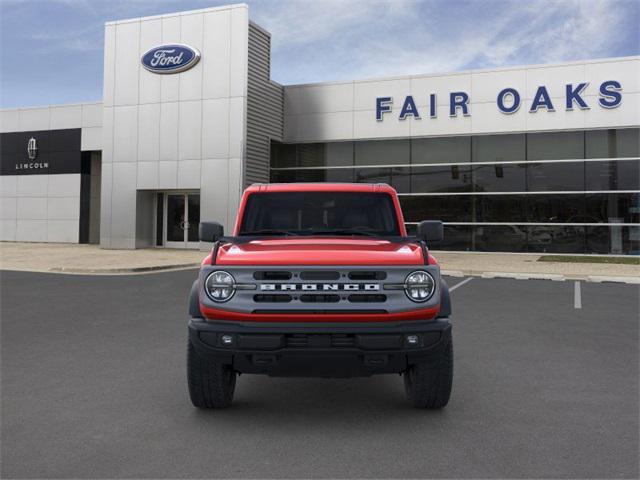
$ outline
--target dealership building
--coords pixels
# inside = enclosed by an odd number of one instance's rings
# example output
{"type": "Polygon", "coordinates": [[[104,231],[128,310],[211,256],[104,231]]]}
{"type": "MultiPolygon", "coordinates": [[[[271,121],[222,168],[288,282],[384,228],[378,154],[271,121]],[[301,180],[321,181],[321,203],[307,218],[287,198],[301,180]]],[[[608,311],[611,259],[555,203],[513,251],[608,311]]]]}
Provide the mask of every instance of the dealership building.
{"type": "Polygon", "coordinates": [[[272,182],[349,182],[388,183],[398,191],[409,230],[423,219],[441,219],[445,224],[445,240],[433,248],[448,250],[618,254],[640,254],[640,56],[438,74],[419,72],[411,76],[283,86],[270,79],[270,34],[250,20],[248,6],[238,5],[111,22],[105,25],[103,102],[0,110],[0,148],[1,240],[8,241],[95,243],[112,250],[157,247],[199,248],[198,222],[213,219],[232,229],[242,190],[250,184],[272,182]]]}

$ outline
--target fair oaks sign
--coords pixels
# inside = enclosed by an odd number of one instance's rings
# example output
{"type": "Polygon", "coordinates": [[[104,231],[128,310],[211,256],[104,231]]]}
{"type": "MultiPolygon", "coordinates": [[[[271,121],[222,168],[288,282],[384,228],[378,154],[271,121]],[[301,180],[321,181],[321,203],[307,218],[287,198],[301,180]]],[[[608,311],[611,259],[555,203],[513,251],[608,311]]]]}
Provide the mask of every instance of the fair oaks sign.
{"type": "Polygon", "coordinates": [[[197,64],[200,58],[200,53],[196,48],[182,44],[169,44],[155,47],[149,50],[142,55],[141,62],[144,68],[151,72],[159,74],[170,74],[182,72],[191,68],[197,64]]]}
{"type": "MultiPolygon", "coordinates": [[[[557,107],[570,111],[577,107],[582,110],[589,110],[590,106],[585,99],[585,89],[589,86],[588,82],[574,84],[566,84],[562,93],[564,98],[562,107],[554,105],[549,89],[545,86],[537,87],[532,97],[531,103],[526,105],[529,113],[535,113],[540,110],[554,112],[557,107]]],[[[423,114],[429,118],[437,118],[438,98],[437,93],[429,93],[428,98],[428,104],[425,108],[428,112],[422,112],[418,107],[413,95],[407,95],[402,102],[398,111],[398,120],[404,120],[410,117],[417,119],[423,119],[423,114]]],[[[597,103],[599,107],[609,109],[619,107],[622,101],[622,84],[615,80],[609,80],[601,83],[598,88],[598,96],[597,103]]],[[[498,92],[496,98],[496,108],[505,115],[516,113],[524,103],[521,93],[515,88],[507,87],[498,92]]],[[[455,91],[448,94],[449,117],[457,117],[459,113],[463,116],[471,116],[469,93],[462,91],[455,91]]],[[[395,106],[392,97],[376,97],[376,121],[383,121],[386,114],[393,114],[395,106]]]]}

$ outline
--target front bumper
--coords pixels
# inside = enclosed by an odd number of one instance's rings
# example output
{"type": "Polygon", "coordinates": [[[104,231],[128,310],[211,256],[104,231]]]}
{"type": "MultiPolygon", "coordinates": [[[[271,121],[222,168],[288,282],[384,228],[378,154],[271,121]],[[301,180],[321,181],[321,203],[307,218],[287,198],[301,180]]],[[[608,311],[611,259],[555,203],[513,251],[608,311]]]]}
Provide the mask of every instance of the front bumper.
{"type": "Polygon", "coordinates": [[[368,376],[380,373],[399,373],[418,360],[436,356],[451,339],[451,323],[448,317],[425,321],[394,322],[389,324],[373,323],[313,323],[275,323],[271,324],[206,320],[193,318],[189,323],[189,337],[198,355],[231,365],[237,372],[286,376],[340,377],[368,376]],[[223,343],[223,337],[232,339],[230,344],[223,343]]]}

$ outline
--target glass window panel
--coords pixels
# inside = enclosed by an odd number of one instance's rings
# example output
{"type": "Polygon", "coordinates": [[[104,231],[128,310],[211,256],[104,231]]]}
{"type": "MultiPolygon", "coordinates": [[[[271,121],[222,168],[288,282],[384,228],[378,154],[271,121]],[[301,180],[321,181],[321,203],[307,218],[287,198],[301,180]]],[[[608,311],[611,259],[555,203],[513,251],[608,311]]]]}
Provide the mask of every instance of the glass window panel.
{"type": "Polygon", "coordinates": [[[325,155],[326,155],[324,163],[327,166],[348,166],[354,164],[354,146],[353,142],[335,142],[335,143],[326,143],[325,155]]]}
{"type": "Polygon", "coordinates": [[[473,211],[471,215],[474,221],[487,222],[526,222],[526,213],[527,197],[524,195],[477,195],[472,205],[473,211]]]}
{"type": "Polygon", "coordinates": [[[585,228],[581,226],[528,226],[528,248],[530,252],[551,253],[577,253],[581,254],[585,252],[585,228]]]}
{"type": "Polygon", "coordinates": [[[193,242],[199,241],[200,208],[200,194],[188,194],[188,241],[193,242]]]}
{"type": "Polygon", "coordinates": [[[526,227],[514,225],[484,225],[473,227],[473,240],[474,250],[481,251],[506,252],[527,252],[527,234],[526,227]]]}
{"type": "Polygon", "coordinates": [[[401,196],[400,199],[405,220],[408,222],[419,222],[425,220],[440,220],[444,222],[468,222],[472,221],[472,200],[471,196],[465,195],[463,196],[401,196]]]}
{"type": "Polygon", "coordinates": [[[586,158],[606,158],[629,157],[636,157],[640,156],[640,129],[610,129],[608,130],[597,130],[585,132],[586,158]]]}
{"type": "Polygon", "coordinates": [[[538,223],[581,223],[585,222],[584,207],[585,202],[583,194],[559,194],[555,195],[527,195],[527,222],[538,223]]]}
{"type": "Polygon", "coordinates": [[[586,162],[586,190],[640,190],[640,160],[617,160],[615,161],[591,162],[586,162]]]}
{"type": "Polygon", "coordinates": [[[417,193],[460,192],[468,192],[472,191],[471,175],[471,167],[455,165],[445,166],[411,167],[411,193],[417,193]]]}
{"type": "Polygon", "coordinates": [[[298,144],[296,147],[296,166],[308,167],[319,166],[324,166],[325,150],[325,144],[317,143],[319,144],[298,144]]]}
{"type": "Polygon", "coordinates": [[[391,168],[357,168],[354,172],[354,181],[357,183],[385,183],[395,188],[400,193],[408,193],[410,190],[410,169],[407,167],[395,167],[391,168]]]}
{"type": "Polygon", "coordinates": [[[584,191],[584,176],[585,162],[568,162],[566,163],[531,163],[527,165],[527,191],[584,191]]]}
{"type": "Polygon", "coordinates": [[[271,167],[277,168],[292,167],[296,167],[296,145],[276,143],[278,142],[272,142],[270,151],[271,167]]]}
{"type": "Polygon", "coordinates": [[[509,135],[490,135],[473,137],[472,162],[493,162],[526,160],[526,139],[525,134],[511,134],[509,135]]]}
{"type": "Polygon", "coordinates": [[[472,245],[471,236],[473,227],[464,225],[444,225],[444,237],[442,241],[434,245],[434,249],[442,250],[465,251],[472,250],[472,245]]]}
{"type": "Polygon", "coordinates": [[[444,137],[438,138],[415,139],[411,140],[411,164],[417,164],[448,163],[471,162],[471,137],[444,137]]]}
{"type": "Polygon", "coordinates": [[[410,145],[409,140],[384,140],[380,141],[363,141],[355,142],[355,165],[385,165],[406,164],[410,164],[410,145]]]}
{"type": "Polygon", "coordinates": [[[634,226],[630,227],[618,226],[612,226],[608,227],[586,227],[586,253],[640,255],[640,227],[634,226]]]}
{"type": "Polygon", "coordinates": [[[586,216],[588,223],[640,223],[640,193],[614,193],[610,194],[586,194],[586,216]]]}
{"type": "Polygon", "coordinates": [[[505,165],[496,164],[492,165],[480,165],[472,167],[473,172],[472,176],[473,178],[474,190],[480,192],[502,192],[517,191],[521,192],[526,191],[526,168],[525,164],[511,164],[505,165]]]}
{"type": "Polygon", "coordinates": [[[326,182],[349,183],[353,182],[353,169],[310,169],[308,170],[297,170],[271,171],[271,182],[278,183],[313,182],[326,182]]]}
{"type": "Polygon", "coordinates": [[[573,159],[580,159],[584,158],[584,133],[580,131],[574,132],[555,132],[535,133],[527,134],[527,160],[533,160],[573,159]]]}

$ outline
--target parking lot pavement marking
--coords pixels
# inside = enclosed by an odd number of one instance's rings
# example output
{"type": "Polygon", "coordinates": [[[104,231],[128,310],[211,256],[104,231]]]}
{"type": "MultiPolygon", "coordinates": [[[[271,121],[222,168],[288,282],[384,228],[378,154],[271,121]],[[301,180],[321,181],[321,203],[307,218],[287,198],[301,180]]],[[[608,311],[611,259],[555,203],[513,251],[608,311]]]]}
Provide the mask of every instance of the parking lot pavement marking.
{"type": "Polygon", "coordinates": [[[574,286],[574,308],[576,309],[580,309],[582,308],[581,295],[581,285],[580,281],[575,281],[574,286]]]}
{"type": "Polygon", "coordinates": [[[465,279],[451,287],[450,287],[449,291],[452,292],[456,289],[471,281],[473,278],[474,277],[469,277],[465,279]]]}

